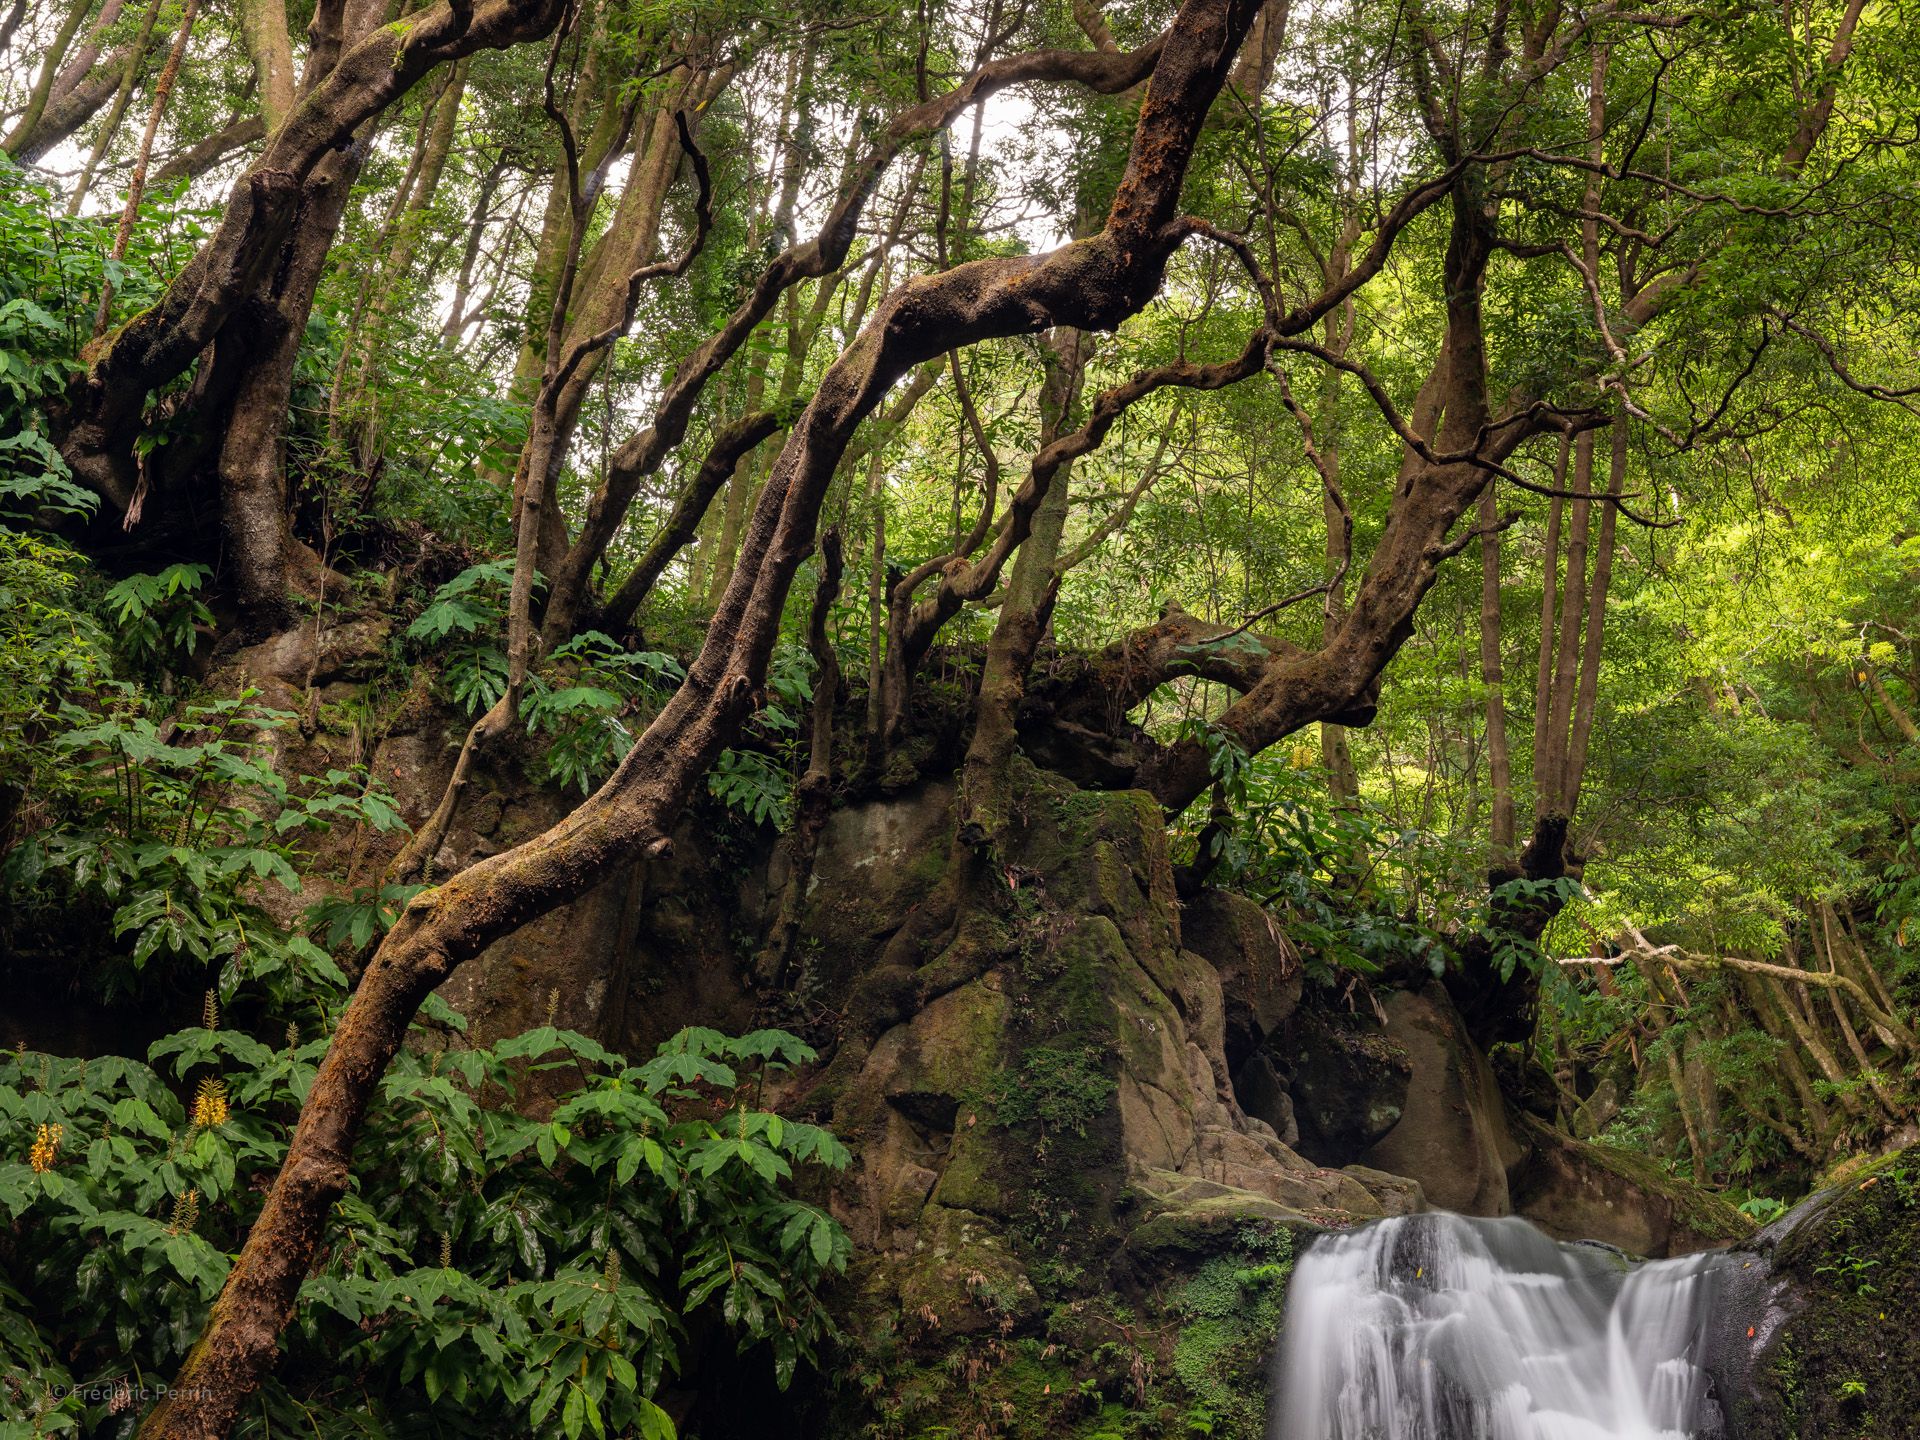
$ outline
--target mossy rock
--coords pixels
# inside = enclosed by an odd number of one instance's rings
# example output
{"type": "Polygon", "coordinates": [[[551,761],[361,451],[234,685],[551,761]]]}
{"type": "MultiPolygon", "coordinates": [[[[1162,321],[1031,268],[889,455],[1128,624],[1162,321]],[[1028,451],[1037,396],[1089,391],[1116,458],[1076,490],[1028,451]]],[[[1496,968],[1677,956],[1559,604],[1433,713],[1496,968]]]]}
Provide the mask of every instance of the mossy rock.
{"type": "Polygon", "coordinates": [[[1663,1258],[1721,1247],[1753,1235],[1754,1223],[1717,1195],[1669,1175],[1652,1159],[1620,1148],[1574,1139],[1529,1116],[1520,1118],[1521,1137],[1530,1153],[1510,1175],[1515,1212],[1563,1240],[1599,1239],[1635,1255],[1663,1258]]]}
{"type": "Polygon", "coordinates": [[[937,1205],[928,1207],[921,1218],[921,1243],[898,1271],[900,1310],[908,1326],[945,1335],[964,1335],[1032,1324],[1040,1314],[1040,1301],[1032,1283],[995,1221],[975,1213],[937,1205]]]}
{"type": "Polygon", "coordinates": [[[1908,1440],[1920,1432],[1920,1217],[1920,1146],[1884,1159],[1803,1205],[1762,1234],[1756,1248],[1772,1260],[1774,1315],[1756,1314],[1758,1349],[1752,1359],[1746,1394],[1736,1395],[1729,1431],[1745,1440],[1908,1440]]]}

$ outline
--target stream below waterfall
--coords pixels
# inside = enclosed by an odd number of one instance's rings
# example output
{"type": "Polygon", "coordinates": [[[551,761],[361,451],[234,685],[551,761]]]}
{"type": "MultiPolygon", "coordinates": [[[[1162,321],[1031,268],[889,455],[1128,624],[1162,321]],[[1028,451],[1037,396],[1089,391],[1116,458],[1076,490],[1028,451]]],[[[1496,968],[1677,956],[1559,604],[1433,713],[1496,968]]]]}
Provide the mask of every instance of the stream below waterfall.
{"type": "Polygon", "coordinates": [[[1300,1257],[1291,1280],[1283,1339],[1276,1353],[1269,1440],[1707,1440],[1722,1435],[1707,1364],[1715,1315],[1723,1309],[1729,1261],[1718,1253],[1636,1264],[1606,1246],[1558,1243],[1521,1219],[1473,1219],[1442,1212],[1386,1220],[1316,1240],[1300,1257]]]}

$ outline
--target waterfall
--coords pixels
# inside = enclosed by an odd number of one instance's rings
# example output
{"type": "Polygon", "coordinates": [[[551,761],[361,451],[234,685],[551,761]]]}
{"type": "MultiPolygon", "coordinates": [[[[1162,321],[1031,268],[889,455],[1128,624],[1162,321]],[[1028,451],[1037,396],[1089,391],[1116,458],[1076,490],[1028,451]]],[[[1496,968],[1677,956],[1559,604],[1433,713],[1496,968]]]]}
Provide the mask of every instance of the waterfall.
{"type": "Polygon", "coordinates": [[[1301,1256],[1291,1282],[1283,1340],[1276,1354],[1269,1440],[1694,1440],[1721,1434],[1704,1362],[1726,1272],[1725,1258],[1714,1254],[1635,1265],[1607,1247],[1555,1242],[1521,1219],[1486,1220],[1432,1213],[1391,1219],[1316,1240],[1301,1256]]]}

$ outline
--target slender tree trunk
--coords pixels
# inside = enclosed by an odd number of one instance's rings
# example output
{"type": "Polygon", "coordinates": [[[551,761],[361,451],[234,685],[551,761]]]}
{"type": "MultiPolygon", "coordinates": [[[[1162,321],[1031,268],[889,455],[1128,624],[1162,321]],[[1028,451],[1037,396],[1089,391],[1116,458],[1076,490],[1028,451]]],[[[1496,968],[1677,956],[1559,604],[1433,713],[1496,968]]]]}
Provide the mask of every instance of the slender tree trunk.
{"type": "Polygon", "coordinates": [[[117,21],[124,8],[125,0],[105,0],[77,46],[71,50],[54,79],[49,98],[49,106],[56,106],[65,98],[71,96],[96,69],[113,70],[117,52],[109,57],[105,67],[97,65],[105,38],[117,21]]]}
{"type": "Polygon", "coordinates": [[[1571,488],[1577,498],[1570,501],[1566,557],[1556,629],[1548,724],[1549,746],[1544,767],[1536,775],[1536,785],[1546,814],[1569,819],[1564,792],[1572,717],[1586,608],[1587,564],[1591,502],[1584,498],[1590,491],[1594,450],[1593,432],[1584,432],[1575,440],[1571,488]]]}
{"type": "Polygon", "coordinates": [[[809,735],[809,762],[796,790],[794,826],[788,840],[788,881],[767,945],[755,965],[762,986],[777,985],[789,967],[798,940],[820,836],[830,816],[833,788],[834,708],[838,698],[842,670],[830,634],[831,610],[839,595],[842,567],[840,533],[832,528],[823,535],[819,551],[821,571],[811,607],[807,643],[816,666],[809,735]]]}
{"type": "Polygon", "coordinates": [[[469,221],[446,320],[442,328],[442,338],[450,347],[458,341],[470,318],[467,308],[474,285],[475,273],[486,231],[493,218],[492,204],[507,166],[508,149],[503,145],[488,169],[480,178],[472,214],[469,221]]]}
{"type": "Polygon", "coordinates": [[[41,72],[29,93],[26,106],[14,128],[0,143],[0,149],[10,156],[19,157],[30,140],[46,109],[56,74],[76,34],[91,8],[91,0],[74,0],[74,4],[65,16],[43,61],[41,72]]]}
{"type": "MultiPolygon", "coordinates": [[[[553,300],[567,253],[571,231],[569,178],[564,156],[557,157],[547,189],[540,231],[527,281],[527,294],[522,310],[522,341],[516,355],[510,394],[516,403],[530,404],[543,376],[553,300]]],[[[596,13],[584,64],[568,109],[568,119],[576,134],[586,131],[579,144],[578,166],[582,174],[594,172],[606,162],[608,151],[628,133],[624,108],[616,102],[616,92],[625,75],[611,72],[606,11],[596,13]]],[[[504,471],[487,477],[504,485],[512,475],[504,471]]],[[[646,50],[634,58],[642,66],[652,57],[646,50]]]]}
{"type": "MultiPolygon", "coordinates": [[[[163,67],[155,83],[152,104],[128,183],[128,193],[111,252],[115,261],[124,258],[130,241],[144,189],[153,143],[168,103],[197,16],[198,0],[187,0],[178,31],[163,67]]],[[[104,281],[93,334],[97,337],[105,331],[110,317],[113,292],[111,281],[104,281]]]]}
{"type": "Polygon", "coordinates": [[[1863,1108],[1846,1072],[1819,1033],[1817,1016],[1811,1011],[1805,986],[1796,986],[1796,995],[1783,985],[1779,991],[1780,1009],[1803,1047],[1813,1058],[1821,1074],[1834,1089],[1838,1102],[1848,1115],[1858,1118],[1863,1115],[1863,1108]]]}
{"type": "Polygon", "coordinates": [[[1553,474],[1554,497],[1550,500],[1544,542],[1541,607],[1534,698],[1533,751],[1532,765],[1536,824],[1549,814],[1552,792],[1552,780],[1564,767],[1551,722],[1554,705],[1553,682],[1556,628],[1559,609],[1561,551],[1564,505],[1563,492],[1573,443],[1570,437],[1562,437],[1553,474]]]}
{"type": "Polygon", "coordinates": [[[365,399],[396,301],[406,285],[453,141],[470,59],[457,60],[439,94],[423,116],[422,138],[396,199],[395,211],[383,228],[384,254],[381,265],[370,273],[336,369],[334,391],[329,406],[329,427],[334,430],[343,416],[357,416],[358,460],[363,469],[373,464],[377,435],[376,417],[366,414],[365,399]],[[345,377],[349,364],[354,372],[350,384],[345,377]]]}
{"type": "Polygon", "coordinates": [[[1485,690],[1485,723],[1492,795],[1491,822],[1491,861],[1493,870],[1504,873],[1514,864],[1517,840],[1510,754],[1506,728],[1503,664],[1501,650],[1500,547],[1495,487],[1490,484],[1479,499],[1479,513],[1482,578],[1480,613],[1480,652],[1481,680],[1485,690]]]}
{"type": "MultiPolygon", "coordinates": [[[[1070,463],[1055,474],[1017,553],[985,657],[974,712],[974,729],[960,769],[957,836],[959,845],[974,852],[997,845],[1011,810],[1011,765],[1028,671],[1048,625],[1060,580],[1054,569],[1070,508],[1070,463]]],[[[1047,371],[1041,395],[1042,450],[1069,429],[1084,372],[1088,339],[1082,332],[1067,329],[1049,337],[1047,371]]]]}
{"type": "MultiPolygon", "coordinates": [[[[1351,562],[1351,522],[1341,498],[1330,484],[1323,483],[1322,503],[1325,532],[1325,560],[1330,574],[1339,578],[1331,582],[1323,608],[1322,635],[1323,641],[1338,629],[1345,616],[1345,574],[1351,562]]],[[[1328,720],[1320,725],[1322,755],[1330,796],[1336,803],[1351,803],[1358,798],[1358,779],[1346,727],[1328,720]]],[[[1321,443],[1327,465],[1336,480],[1339,473],[1339,439],[1336,426],[1321,443]]]]}
{"type": "Polygon", "coordinates": [[[886,500],[884,488],[883,448],[875,445],[869,461],[866,494],[872,517],[872,538],[868,572],[867,598],[868,618],[868,661],[865,718],[865,767],[870,776],[878,773],[886,754],[884,684],[887,623],[886,584],[886,500]]]}
{"type": "MultiPolygon", "coordinates": [[[[783,244],[791,243],[800,180],[805,168],[805,148],[812,131],[812,98],[809,94],[816,54],[810,41],[790,57],[782,95],[776,150],[781,166],[780,183],[769,223],[775,240],[783,244]]],[[[708,606],[716,604],[731,574],[739,536],[760,471],[759,456],[748,457],[730,479],[706,578],[708,606]]],[[[764,351],[749,358],[747,407],[756,409],[762,403],[770,360],[764,351]]],[[[791,335],[796,296],[790,289],[784,297],[791,335]]]]}
{"type": "Polygon", "coordinates": [[[1664,1051],[1665,1065],[1675,1100],[1675,1104],[1681,1118],[1690,1156],[1692,1181],[1698,1185],[1710,1184],[1709,1170],[1701,1137],[1687,1090],[1680,1060],[1676,1052],[1677,1043],[1670,1039],[1664,1051]]]}
{"type": "Polygon", "coordinates": [[[116,134],[130,102],[142,67],[145,61],[163,0],[153,0],[145,14],[135,42],[129,47],[119,86],[69,199],[67,213],[69,217],[77,216],[92,185],[98,167],[116,134]]]}

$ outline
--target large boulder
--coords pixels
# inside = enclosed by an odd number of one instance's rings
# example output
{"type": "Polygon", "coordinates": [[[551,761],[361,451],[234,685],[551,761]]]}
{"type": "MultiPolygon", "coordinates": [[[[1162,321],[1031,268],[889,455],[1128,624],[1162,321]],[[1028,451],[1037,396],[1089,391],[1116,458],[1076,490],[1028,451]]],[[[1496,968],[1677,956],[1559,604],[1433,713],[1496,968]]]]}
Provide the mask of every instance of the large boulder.
{"type": "Polygon", "coordinates": [[[1285,937],[1271,913],[1251,899],[1229,891],[1207,889],[1186,904],[1181,918],[1184,947],[1208,960],[1219,977],[1224,1009],[1224,1050],[1228,1066],[1236,1071],[1297,1008],[1302,995],[1303,974],[1298,952],[1285,937]]]}
{"type": "Polygon", "coordinates": [[[1512,1212],[1506,1172],[1525,1153],[1509,1127],[1506,1105],[1486,1059],[1472,1041],[1443,986],[1432,981],[1417,991],[1394,991],[1384,998],[1385,1032],[1407,1055],[1413,1068],[1403,1116],[1362,1158],[1368,1166],[1417,1179],[1433,1205],[1467,1215],[1502,1216],[1512,1212]]]}
{"type": "Polygon", "coordinates": [[[1514,1210],[1559,1240],[1600,1240],[1634,1255],[1663,1258],[1723,1247],[1752,1233],[1753,1225],[1744,1215],[1711,1193],[1667,1175],[1655,1161],[1617,1148],[1574,1139],[1528,1115],[1517,1120],[1527,1151],[1508,1177],[1514,1210]]]}
{"type": "MultiPolygon", "coordinates": [[[[1096,1381],[1129,1304],[1150,1312],[1187,1290],[1193,1265],[1220,1267],[1221,1303],[1239,1294],[1235,1280],[1271,1238],[1421,1209],[1419,1186],[1398,1176],[1310,1162],[1240,1104],[1228,1058],[1229,1035],[1242,1025],[1249,1044],[1285,1019],[1298,991],[1290,957],[1256,905],[1229,897],[1181,913],[1159,808],[1140,792],[1085,792],[1021,763],[1012,823],[996,850],[996,888],[974,894],[945,926],[906,925],[915,904],[927,904],[946,854],[952,788],[931,785],[846,815],[807,905],[802,941],[830,948],[846,971],[842,993],[825,997],[844,1017],[838,1048],[812,1100],[856,1154],[830,1202],[857,1242],[862,1313],[890,1317],[887,1346],[905,1339],[929,1369],[944,1366],[954,1344],[983,1334],[1042,1337],[1068,1391],[1096,1381]]],[[[1230,1383],[1258,1427],[1259,1364],[1271,1330],[1233,1352],[1230,1383]]],[[[1007,1374],[1004,1403],[1059,1410],[1043,1382],[1026,1395],[1007,1374]]],[[[1184,1404],[1199,1394],[1198,1340],[1187,1348],[1184,1404]]],[[[966,1418],[969,1398],[940,1413],[942,1424],[966,1418]]],[[[1166,1309],[1161,1334],[1177,1335],[1180,1322],[1166,1309]]]]}

